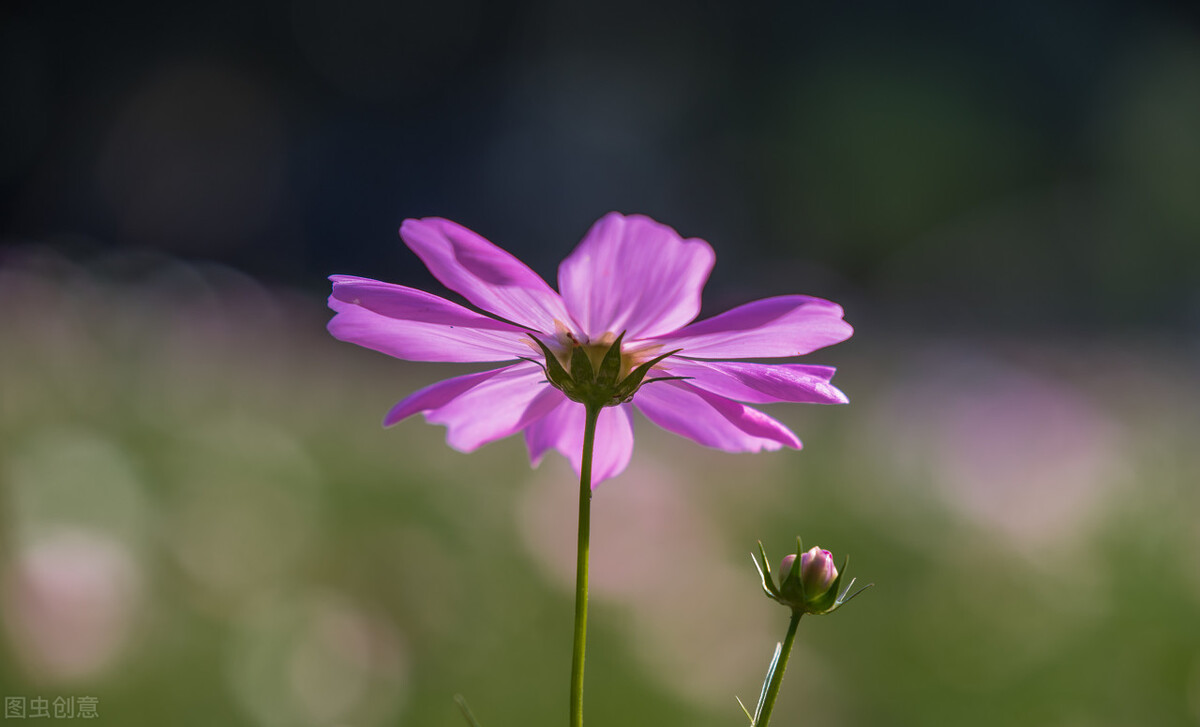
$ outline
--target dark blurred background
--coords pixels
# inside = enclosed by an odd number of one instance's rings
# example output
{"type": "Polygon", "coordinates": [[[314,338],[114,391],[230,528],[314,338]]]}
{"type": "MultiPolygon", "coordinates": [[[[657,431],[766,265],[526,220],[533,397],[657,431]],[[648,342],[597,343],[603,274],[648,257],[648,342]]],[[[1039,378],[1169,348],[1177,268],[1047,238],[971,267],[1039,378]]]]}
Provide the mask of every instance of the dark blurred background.
{"type": "Polygon", "coordinates": [[[385,431],[377,424],[393,401],[462,367],[403,363],[332,340],[324,331],[328,273],[351,273],[443,291],[395,234],[404,217],[448,216],[514,252],[548,279],[594,220],[609,210],[644,213],[713,244],[718,262],[705,295],[705,316],[764,295],[807,292],[842,302],[856,337],[806,360],[835,366],[850,407],[770,407],[805,440],[804,451],[738,456],[703,449],[639,421],[631,469],[596,491],[588,723],[714,727],[742,720],[733,695],[752,701],[787,616],[760,595],[748,553],[759,538],[778,559],[796,538],[854,556],[853,574],[878,586],[833,618],[804,620],[775,724],[1105,727],[1200,725],[1200,347],[1200,5],[1180,2],[528,3],[313,0],[142,4],[11,0],[0,5],[0,645],[0,691],[8,718],[74,719],[87,707],[117,725],[463,725],[450,697],[465,692],[484,725],[559,725],[566,714],[575,485],[561,457],[532,470],[517,437],[462,456],[418,418],[385,431]]]}
{"type": "Polygon", "coordinates": [[[438,215],[458,220],[519,254],[547,276],[592,221],[610,209],[648,214],[718,246],[717,292],[736,285],[861,296],[877,306],[939,324],[1033,327],[1195,327],[1200,248],[1200,11],[1195,3],[1133,2],[1051,3],[733,3],[387,2],[379,0],[216,1],[201,3],[9,2],[0,10],[4,123],[0,154],[0,231],[6,244],[41,244],[76,255],[124,247],[227,263],[264,280],[319,290],[323,276],[335,270],[417,283],[425,275],[394,234],[404,217],[438,215]]]}

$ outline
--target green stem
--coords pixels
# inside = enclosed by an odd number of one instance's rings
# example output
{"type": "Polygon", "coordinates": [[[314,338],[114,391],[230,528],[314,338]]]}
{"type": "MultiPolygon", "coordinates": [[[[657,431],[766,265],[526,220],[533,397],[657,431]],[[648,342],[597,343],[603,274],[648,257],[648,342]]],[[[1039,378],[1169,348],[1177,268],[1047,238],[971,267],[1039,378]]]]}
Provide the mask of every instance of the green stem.
{"type": "Polygon", "coordinates": [[[588,604],[588,577],[590,528],[591,476],[594,442],[600,407],[586,406],[586,417],[582,452],[579,502],[574,633],[570,699],[570,727],[582,727],[583,717],[583,690],[588,604]]]}
{"type": "Polygon", "coordinates": [[[774,672],[762,705],[760,715],[753,727],[765,727],[769,724],[769,720],[777,698],[793,645],[799,622],[804,612],[800,611],[793,611],[789,626],[782,648],[779,662],[774,672]]]}

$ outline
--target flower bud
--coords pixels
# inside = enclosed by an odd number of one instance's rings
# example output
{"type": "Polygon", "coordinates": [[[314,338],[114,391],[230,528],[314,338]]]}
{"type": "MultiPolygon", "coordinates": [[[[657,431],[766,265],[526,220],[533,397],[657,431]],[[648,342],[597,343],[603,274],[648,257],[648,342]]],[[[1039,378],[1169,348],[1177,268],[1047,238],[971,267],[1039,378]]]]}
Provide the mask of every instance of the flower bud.
{"type": "Polygon", "coordinates": [[[829,551],[814,547],[800,555],[800,568],[795,578],[791,578],[797,555],[789,554],[782,559],[780,567],[780,591],[792,601],[805,603],[812,602],[827,593],[837,578],[838,573],[829,551]]]}
{"type": "Polygon", "coordinates": [[[764,590],[768,596],[795,611],[813,614],[823,614],[830,613],[854,596],[847,593],[854,582],[839,594],[842,576],[835,564],[830,552],[817,547],[804,551],[798,538],[796,553],[785,556],[780,563],[778,586],[771,578],[766,554],[759,542],[759,553],[762,559],[755,559],[764,590]]]}

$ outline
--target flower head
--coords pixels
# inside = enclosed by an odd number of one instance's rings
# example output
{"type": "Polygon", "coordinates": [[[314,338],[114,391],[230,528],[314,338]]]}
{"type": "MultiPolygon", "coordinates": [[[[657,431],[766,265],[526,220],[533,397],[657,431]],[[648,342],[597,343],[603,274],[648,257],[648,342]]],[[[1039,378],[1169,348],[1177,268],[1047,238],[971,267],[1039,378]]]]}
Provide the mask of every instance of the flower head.
{"type": "Polygon", "coordinates": [[[535,466],[550,448],[559,451],[580,471],[585,402],[600,406],[593,469],[594,484],[621,473],[629,461],[633,444],[631,410],[635,408],[661,427],[711,447],[733,452],[800,448],[800,440],[782,423],[747,405],[779,402],[846,403],[846,397],[830,383],[834,368],[794,363],[762,364],[729,359],[795,357],[844,340],[853,333],[838,305],[818,298],[792,295],[757,300],[697,323],[701,291],[714,263],[713,249],[701,239],[682,239],[676,231],[645,216],[610,213],[594,224],[578,247],[559,267],[558,293],[515,257],[462,226],[438,217],[404,221],[400,236],[442,283],[482,311],[478,312],[417,289],[351,276],[335,275],[329,305],[336,313],[328,327],[334,337],[410,361],[507,362],[499,368],[444,380],[416,392],[397,403],[383,419],[387,427],[417,413],[448,428],[447,442],[463,452],[522,431],[535,466]]]}

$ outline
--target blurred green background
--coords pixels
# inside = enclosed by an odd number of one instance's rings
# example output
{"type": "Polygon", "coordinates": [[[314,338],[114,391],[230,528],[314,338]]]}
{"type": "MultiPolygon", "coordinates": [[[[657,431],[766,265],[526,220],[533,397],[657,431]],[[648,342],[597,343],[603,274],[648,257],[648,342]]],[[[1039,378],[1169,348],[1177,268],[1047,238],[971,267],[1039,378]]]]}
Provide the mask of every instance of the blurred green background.
{"type": "Polygon", "coordinates": [[[877,585],[834,617],[805,619],[775,716],[777,725],[1192,725],[1200,722],[1200,348],[1200,23],[1192,3],[853,4],[397,3],[276,0],[257,3],[9,3],[0,12],[4,134],[0,143],[0,479],[0,696],[31,714],[34,699],[93,697],[102,723],[125,725],[463,725],[451,697],[464,693],[484,725],[562,725],[567,709],[576,485],[561,457],[530,470],[519,438],[464,456],[444,446],[442,429],[413,420],[383,431],[382,414],[409,391],[467,368],[399,362],[328,338],[325,274],[359,274],[442,291],[393,232],[405,216],[447,215],[517,253],[548,279],[591,222],[609,209],[648,213],[717,249],[704,316],[771,293],[811,293],[844,303],[856,338],[806,360],[837,366],[849,407],[771,407],[806,442],[804,451],[738,456],[703,449],[638,420],[633,464],[595,495],[593,598],[586,699],[589,725],[735,725],[743,719],[734,697],[752,701],[788,615],[761,595],[749,553],[760,538],[777,561],[796,538],[852,557],[851,574],[877,585]]]}

